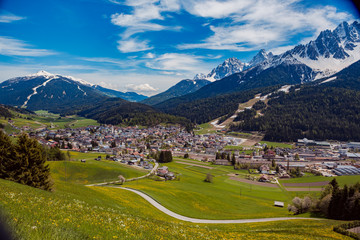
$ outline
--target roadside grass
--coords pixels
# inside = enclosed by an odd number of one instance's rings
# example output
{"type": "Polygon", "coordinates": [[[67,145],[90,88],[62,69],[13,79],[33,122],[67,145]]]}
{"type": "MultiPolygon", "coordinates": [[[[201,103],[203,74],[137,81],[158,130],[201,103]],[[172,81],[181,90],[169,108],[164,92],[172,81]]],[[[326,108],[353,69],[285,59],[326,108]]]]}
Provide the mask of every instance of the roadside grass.
{"type": "MultiPolygon", "coordinates": [[[[280,183],[308,183],[315,182],[330,181],[334,178],[331,177],[317,176],[309,176],[311,177],[292,178],[293,179],[283,180],[279,180],[280,183]]],[[[349,185],[352,185],[358,182],[360,182],[360,175],[351,175],[347,176],[339,176],[335,177],[340,186],[344,186],[346,183],[349,187],[349,185]]]]}
{"type": "Polygon", "coordinates": [[[119,175],[123,175],[126,179],[130,178],[137,177],[144,175],[148,173],[148,171],[132,167],[122,164],[111,161],[101,160],[102,161],[90,160],[86,160],[85,164],[79,161],[52,161],[48,162],[51,170],[52,176],[55,180],[71,182],[72,183],[84,184],[105,182],[117,180],[119,175]]]}
{"type": "Polygon", "coordinates": [[[56,182],[56,191],[51,193],[16,183],[0,179],[0,205],[8,217],[7,221],[13,230],[17,239],[57,239],[61,240],[70,239],[306,239],[350,239],[332,231],[332,227],[342,223],[341,221],[321,220],[295,220],[274,222],[239,224],[196,224],[181,222],[160,212],[140,197],[131,192],[120,189],[101,187],[87,187],[75,184],[60,182],[56,182]]]}
{"type": "Polygon", "coordinates": [[[169,166],[170,171],[180,174],[180,181],[155,181],[147,179],[126,183],[124,186],[138,189],[148,194],[166,207],[175,212],[190,217],[212,219],[232,219],[249,218],[290,216],[285,208],[277,208],[273,206],[275,200],[288,202],[290,199],[284,194],[280,188],[274,188],[266,187],[229,180],[227,174],[229,172],[219,168],[209,169],[193,166],[187,166],[173,162],[164,165],[169,166]],[[204,182],[207,173],[214,175],[213,183],[208,183],[204,182]]]}
{"type": "Polygon", "coordinates": [[[283,143],[277,142],[261,141],[258,143],[262,144],[266,143],[268,147],[273,147],[288,148],[292,148],[293,146],[294,145],[283,143]]]}

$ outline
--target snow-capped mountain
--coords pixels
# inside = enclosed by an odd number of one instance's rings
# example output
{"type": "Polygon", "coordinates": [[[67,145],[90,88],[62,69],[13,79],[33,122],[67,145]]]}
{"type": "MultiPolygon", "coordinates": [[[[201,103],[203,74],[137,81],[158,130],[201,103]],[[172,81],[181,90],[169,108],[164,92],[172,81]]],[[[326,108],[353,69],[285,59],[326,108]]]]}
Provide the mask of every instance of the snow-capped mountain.
{"type": "Polygon", "coordinates": [[[16,77],[0,83],[0,103],[27,108],[31,110],[50,110],[55,112],[59,112],[63,109],[69,108],[70,109],[75,106],[91,104],[97,101],[107,98],[104,94],[99,91],[92,88],[93,85],[83,80],[57,74],[52,74],[45,71],[40,71],[36,73],[22,77],[16,77]]]}
{"type": "Polygon", "coordinates": [[[285,60],[287,61],[291,61],[295,64],[304,64],[311,68],[316,73],[314,79],[304,79],[304,81],[310,81],[327,76],[331,75],[347,67],[360,59],[360,22],[354,21],[351,25],[346,22],[341,23],[334,31],[328,30],[322,31],[316,39],[316,40],[311,41],[305,45],[299,45],[292,49],[269,60],[264,61],[261,68],[265,69],[276,66],[285,60]]]}
{"type": "Polygon", "coordinates": [[[236,58],[229,58],[206,75],[202,74],[197,74],[193,79],[206,79],[212,81],[219,80],[235,73],[239,73],[246,70],[258,67],[257,71],[258,73],[269,68],[278,66],[282,64],[293,65],[305,64],[313,70],[313,74],[306,74],[313,77],[308,78],[304,75],[302,82],[310,81],[331,75],[345,68],[360,59],[360,23],[355,21],[351,24],[344,22],[340,24],[333,31],[327,30],[322,31],[316,39],[306,44],[301,44],[288,51],[278,55],[274,55],[262,49],[247,63],[245,63],[236,58]]]}
{"type": "Polygon", "coordinates": [[[265,61],[269,61],[273,58],[273,54],[270,52],[268,53],[264,50],[266,49],[261,49],[252,59],[248,64],[249,67],[252,67],[257,65],[265,61]]]}
{"type": "Polygon", "coordinates": [[[209,74],[205,75],[201,73],[196,75],[193,80],[204,79],[211,81],[214,81],[219,80],[223,78],[242,71],[246,68],[247,68],[248,64],[244,63],[238,59],[234,57],[232,58],[226,59],[223,63],[219,65],[210,72],[209,74]]]}
{"type": "Polygon", "coordinates": [[[140,102],[149,105],[155,105],[166,100],[171,98],[178,97],[194,92],[207,85],[211,82],[207,80],[203,79],[192,80],[188,79],[183,80],[179,82],[175,85],[163,92],[148,98],[140,102]]]}

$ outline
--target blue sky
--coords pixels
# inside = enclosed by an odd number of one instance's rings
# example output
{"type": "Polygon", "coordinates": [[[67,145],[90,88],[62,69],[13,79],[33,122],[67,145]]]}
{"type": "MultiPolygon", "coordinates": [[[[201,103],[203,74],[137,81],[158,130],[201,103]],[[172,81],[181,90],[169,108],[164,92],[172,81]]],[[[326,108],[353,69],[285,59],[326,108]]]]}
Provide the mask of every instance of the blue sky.
{"type": "Polygon", "coordinates": [[[149,96],[165,90],[182,79],[191,78],[197,73],[206,73],[229,57],[236,57],[246,62],[261,49],[279,54],[300,43],[305,43],[317,36],[321,30],[334,28],[343,21],[352,21],[358,17],[356,11],[350,2],[343,0],[322,0],[318,1],[282,0],[137,0],[39,0],[32,1],[19,0],[1,0],[0,8],[0,82],[12,77],[21,76],[43,70],[53,73],[73,76],[107,87],[125,91],[135,91],[149,96]]]}

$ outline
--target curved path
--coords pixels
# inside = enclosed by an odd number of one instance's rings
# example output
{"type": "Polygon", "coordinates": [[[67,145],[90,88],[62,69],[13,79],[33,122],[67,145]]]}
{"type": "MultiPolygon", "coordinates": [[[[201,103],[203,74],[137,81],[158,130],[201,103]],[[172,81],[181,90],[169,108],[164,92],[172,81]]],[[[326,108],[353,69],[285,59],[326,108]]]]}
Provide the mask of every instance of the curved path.
{"type": "Polygon", "coordinates": [[[170,216],[180,220],[195,223],[216,224],[228,224],[245,223],[266,222],[273,221],[294,220],[298,219],[303,220],[321,220],[315,218],[287,217],[269,218],[247,219],[224,220],[216,220],[200,219],[192,218],[180,215],[166,208],[149,196],[137,190],[129,188],[119,187],[115,187],[113,188],[118,188],[130,191],[140,196],[146,200],[157,209],[170,216]]]}

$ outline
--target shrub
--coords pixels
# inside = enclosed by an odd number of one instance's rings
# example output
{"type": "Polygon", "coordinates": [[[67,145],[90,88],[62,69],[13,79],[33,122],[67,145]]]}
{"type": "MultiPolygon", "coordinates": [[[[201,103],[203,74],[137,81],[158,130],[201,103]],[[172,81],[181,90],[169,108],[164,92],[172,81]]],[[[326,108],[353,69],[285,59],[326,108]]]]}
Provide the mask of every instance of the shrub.
{"type": "Polygon", "coordinates": [[[334,231],[343,235],[351,237],[355,239],[360,240],[360,236],[358,234],[348,231],[347,229],[355,228],[360,226],[360,221],[355,221],[353,222],[347,223],[337,226],[334,227],[333,230],[334,231]]]}
{"type": "Polygon", "coordinates": [[[213,183],[213,175],[212,175],[209,173],[207,173],[206,178],[205,177],[204,181],[209,183],[213,183]]]}

